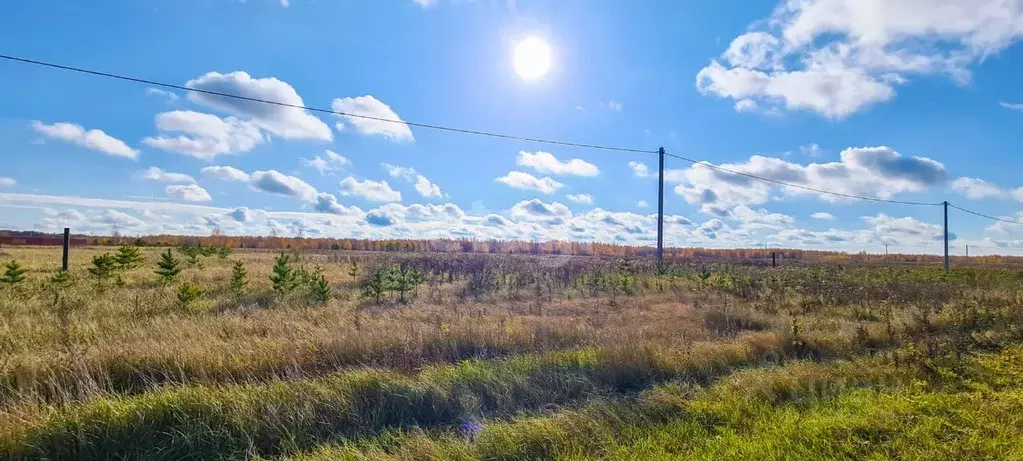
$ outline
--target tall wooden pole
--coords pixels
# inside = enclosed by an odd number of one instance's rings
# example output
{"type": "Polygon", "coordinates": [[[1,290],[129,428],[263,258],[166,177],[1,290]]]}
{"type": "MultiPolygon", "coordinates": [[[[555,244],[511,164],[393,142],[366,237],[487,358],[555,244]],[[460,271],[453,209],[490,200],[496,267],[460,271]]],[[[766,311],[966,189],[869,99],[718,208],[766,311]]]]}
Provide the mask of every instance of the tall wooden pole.
{"type": "Polygon", "coordinates": [[[664,165],[665,151],[662,146],[659,150],[659,172],[658,195],[658,209],[657,232],[657,256],[659,265],[663,266],[663,229],[664,207],[664,165]]]}
{"type": "Polygon", "coordinates": [[[62,267],[62,270],[66,272],[70,268],[68,267],[69,255],[70,233],[70,228],[64,228],[63,241],[62,267]]]}

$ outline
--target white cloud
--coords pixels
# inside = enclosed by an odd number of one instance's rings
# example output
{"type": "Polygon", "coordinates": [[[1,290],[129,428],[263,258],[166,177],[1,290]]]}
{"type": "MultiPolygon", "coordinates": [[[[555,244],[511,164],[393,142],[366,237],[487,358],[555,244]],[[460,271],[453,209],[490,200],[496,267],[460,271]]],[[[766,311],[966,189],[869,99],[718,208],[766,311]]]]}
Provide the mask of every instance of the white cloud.
{"type": "MultiPolygon", "coordinates": [[[[969,65],[999,52],[1023,36],[1023,8],[1017,0],[784,0],[767,19],[754,22],[749,31],[735,38],[724,52],[698,73],[695,84],[700,92],[741,101],[752,101],[762,107],[812,111],[833,119],[841,119],[875,104],[895,98],[895,86],[906,84],[911,76],[947,75],[959,83],[969,81],[969,65]]],[[[750,103],[736,104],[737,111],[749,108],[750,103]]]]}
{"type": "Polygon", "coordinates": [[[811,143],[811,144],[800,147],[800,151],[805,154],[811,157],[818,157],[821,155],[822,151],[821,147],[815,143],[811,143]]]}
{"type": "MultiPolygon", "coordinates": [[[[899,193],[918,192],[947,181],[947,171],[941,163],[925,157],[906,157],[887,147],[847,148],[840,154],[840,162],[799,164],[772,157],[754,156],[744,163],[718,165],[723,169],[802,186],[848,194],[888,199],[899,193]]],[[[790,196],[818,195],[820,199],[831,202],[845,200],[838,197],[785,186],[781,186],[697,164],[684,170],[673,171],[666,175],[666,180],[680,183],[674,190],[690,203],[729,208],[741,204],[762,204],[767,202],[773,189],[790,196]]]]}
{"type": "Polygon", "coordinates": [[[353,214],[361,214],[361,210],[356,207],[347,207],[338,203],[337,199],[333,194],[325,193],[319,193],[316,198],[316,202],[313,208],[319,212],[345,216],[353,214]]]}
{"type": "Polygon", "coordinates": [[[304,201],[311,202],[315,201],[318,193],[315,188],[297,177],[286,175],[275,170],[267,171],[256,171],[250,174],[250,185],[255,189],[274,194],[298,198],[304,201]]]}
{"type": "Polygon", "coordinates": [[[179,153],[209,161],[222,154],[236,154],[249,151],[266,140],[255,124],[230,117],[223,119],[214,115],[190,111],[174,111],[158,114],[155,119],[156,128],[162,133],[156,136],[144,138],[142,142],[152,147],[167,151],[179,153]],[[182,133],[175,136],[167,134],[175,132],[182,133]]]}
{"type": "Polygon", "coordinates": [[[398,166],[386,163],[380,164],[387,172],[390,177],[402,179],[413,184],[416,191],[422,196],[426,198],[441,198],[445,196],[438,185],[432,183],[429,179],[418,172],[414,168],[408,167],[398,166]]]}
{"type": "MultiPolygon", "coordinates": [[[[541,241],[553,240],[612,243],[651,246],[656,238],[656,213],[645,214],[597,209],[574,215],[567,206],[534,199],[522,201],[503,211],[481,211],[479,215],[469,215],[453,204],[385,204],[367,211],[341,205],[329,194],[320,193],[305,205],[310,211],[268,211],[237,206],[223,208],[185,202],[157,201],[149,202],[26,194],[0,193],[0,208],[13,229],[57,231],[70,223],[77,233],[108,235],[114,228],[128,235],[209,235],[211,228],[218,227],[227,235],[269,235],[271,230],[281,236],[305,235],[338,238],[449,238],[453,235],[482,239],[541,241]],[[8,207],[18,211],[7,215],[8,207]]],[[[722,248],[748,247],[761,243],[779,247],[796,248],[883,251],[883,243],[910,246],[916,252],[939,253],[941,227],[909,217],[867,216],[854,228],[811,231],[794,227],[789,216],[740,205],[731,209],[726,217],[709,219],[695,224],[684,216],[665,215],[666,244],[670,246],[698,246],[722,248]]],[[[1007,240],[992,240],[985,245],[999,245],[1007,240]]]]}
{"type": "Polygon", "coordinates": [[[756,227],[781,228],[788,227],[795,222],[793,217],[779,213],[773,213],[761,208],[756,210],[744,205],[738,205],[731,210],[729,217],[743,223],[748,229],[752,224],[756,227]]]}
{"type": "Polygon", "coordinates": [[[404,142],[415,141],[410,129],[392,108],[370,95],[353,98],[342,98],[334,99],[332,103],[333,111],[348,114],[341,117],[359,133],[365,135],[378,135],[393,141],[404,142]]]}
{"type": "Polygon", "coordinates": [[[123,228],[132,229],[142,227],[146,223],[135,217],[119,211],[113,210],[107,210],[97,217],[98,221],[116,228],[123,228]]]}
{"type": "Polygon", "coordinates": [[[648,208],[649,206],[648,202],[641,200],[637,202],[636,205],[639,208],[648,208]]]}
{"type": "Polygon", "coordinates": [[[557,202],[553,202],[549,204],[535,198],[533,199],[519,202],[512,207],[510,211],[512,217],[516,219],[521,219],[531,221],[562,222],[566,219],[571,217],[572,213],[567,206],[557,202]]]}
{"type": "Polygon", "coordinates": [[[592,205],[594,202],[594,197],[589,194],[569,194],[565,196],[572,202],[588,205],[592,205]]]}
{"type": "MultiPolygon", "coordinates": [[[[920,244],[925,245],[929,244],[937,246],[943,240],[944,230],[941,225],[925,223],[911,217],[894,218],[881,213],[876,216],[867,216],[862,218],[873,227],[873,232],[877,240],[883,243],[894,244],[920,244]]],[[[950,239],[955,239],[954,235],[950,234],[950,239]]]]}
{"type": "Polygon", "coordinates": [[[999,104],[1003,107],[1012,110],[1019,111],[1023,112],[1023,103],[1014,103],[1000,102],[999,104]]]}
{"type": "Polygon", "coordinates": [[[987,198],[1006,196],[1006,191],[1001,190],[999,187],[977,178],[961,177],[951,182],[951,186],[953,190],[971,200],[979,200],[987,198]]]}
{"type": "Polygon", "coordinates": [[[607,102],[603,103],[604,107],[612,111],[621,112],[623,108],[623,103],[613,100],[608,100],[607,102]]]}
{"type": "Polygon", "coordinates": [[[202,169],[201,173],[205,176],[211,177],[224,180],[233,181],[248,182],[250,178],[249,174],[236,168],[229,166],[210,166],[202,169]]]}
{"type": "Polygon", "coordinates": [[[527,173],[518,171],[512,171],[504,176],[496,178],[496,181],[517,189],[528,190],[534,190],[546,194],[552,194],[565,185],[549,177],[539,178],[527,173]]]}
{"type": "Polygon", "coordinates": [[[637,177],[645,178],[650,176],[649,170],[646,164],[642,163],[643,162],[630,161],[628,165],[632,170],[634,175],[637,177]]]}
{"type": "Polygon", "coordinates": [[[168,196],[191,202],[202,202],[211,201],[212,199],[209,193],[203,188],[196,184],[188,184],[186,185],[168,185],[165,190],[168,196]]]}
{"type": "Polygon", "coordinates": [[[179,95],[173,92],[168,91],[156,88],[149,88],[145,91],[147,96],[158,96],[162,97],[166,99],[168,103],[172,103],[177,101],[180,99],[179,95]]]}
{"type": "Polygon", "coordinates": [[[748,112],[754,112],[758,110],[758,105],[755,100],[749,99],[741,99],[736,102],[735,107],[736,112],[741,112],[739,113],[748,112]]]}
{"type": "Polygon", "coordinates": [[[322,174],[327,174],[331,172],[339,171],[347,166],[351,163],[349,159],[327,148],[323,157],[317,155],[312,159],[300,159],[301,163],[305,166],[314,168],[322,174]]]}
{"type": "Polygon", "coordinates": [[[186,174],[167,172],[157,167],[151,167],[139,173],[139,177],[143,179],[174,184],[190,184],[196,182],[194,178],[186,174]]]}
{"type": "MultiPolygon", "coordinates": [[[[195,102],[248,119],[258,127],[284,139],[313,139],[327,141],[333,140],[333,133],[325,123],[304,109],[263,103],[194,92],[189,92],[189,98],[195,102]]],[[[290,84],[275,78],[252,78],[247,72],[238,71],[225,74],[211,72],[187,82],[186,87],[235,95],[256,99],[273,101],[293,106],[304,106],[303,100],[290,84]]]]}
{"type": "Polygon", "coordinates": [[[422,196],[426,198],[440,198],[444,196],[439,186],[431,182],[429,179],[422,175],[417,175],[414,187],[417,192],[422,196]]]}
{"type": "Polygon", "coordinates": [[[572,159],[565,162],[561,162],[552,154],[545,152],[539,151],[535,153],[520,151],[518,155],[517,162],[518,166],[524,166],[545,174],[564,175],[572,175],[588,177],[597,176],[600,170],[593,164],[580,159],[572,159]]]}
{"type": "Polygon", "coordinates": [[[1023,187],[1019,187],[1011,191],[1011,195],[1014,199],[1018,201],[1023,202],[1023,187]]]}
{"type": "Polygon", "coordinates": [[[403,178],[407,180],[411,180],[417,173],[416,170],[410,167],[405,167],[393,165],[386,163],[382,163],[381,167],[385,169],[389,176],[393,178],[403,178]]]}
{"type": "Polygon", "coordinates": [[[13,186],[17,184],[17,183],[13,178],[7,177],[0,177],[0,186],[13,186]]]}
{"type": "Polygon", "coordinates": [[[433,6],[436,4],[437,0],[412,0],[413,2],[422,7],[425,8],[433,6]]]}
{"type": "Polygon", "coordinates": [[[39,121],[32,121],[31,126],[35,131],[52,139],[59,139],[88,149],[105,153],[109,155],[137,160],[139,156],[139,151],[131,148],[121,140],[113,137],[98,129],[87,130],[80,125],[69,123],[55,123],[51,125],[47,125],[39,121]]]}
{"type": "Polygon", "coordinates": [[[393,190],[386,181],[360,180],[350,176],[341,181],[340,186],[341,194],[345,196],[357,196],[368,200],[382,202],[396,202],[402,200],[400,192],[393,190]]]}
{"type": "Polygon", "coordinates": [[[829,213],[825,212],[818,212],[813,214],[810,216],[814,219],[820,220],[831,221],[835,220],[837,218],[835,216],[829,213]]]}

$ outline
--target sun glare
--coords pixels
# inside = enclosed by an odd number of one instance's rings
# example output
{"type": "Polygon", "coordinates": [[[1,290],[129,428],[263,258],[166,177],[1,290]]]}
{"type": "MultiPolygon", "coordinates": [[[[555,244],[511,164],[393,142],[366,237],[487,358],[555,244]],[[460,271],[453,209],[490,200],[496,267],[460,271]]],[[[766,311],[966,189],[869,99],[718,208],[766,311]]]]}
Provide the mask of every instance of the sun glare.
{"type": "Polygon", "coordinates": [[[535,80],[547,74],[551,66],[551,48],[544,40],[536,37],[530,37],[524,39],[517,44],[514,51],[514,63],[516,72],[523,80],[535,80]]]}

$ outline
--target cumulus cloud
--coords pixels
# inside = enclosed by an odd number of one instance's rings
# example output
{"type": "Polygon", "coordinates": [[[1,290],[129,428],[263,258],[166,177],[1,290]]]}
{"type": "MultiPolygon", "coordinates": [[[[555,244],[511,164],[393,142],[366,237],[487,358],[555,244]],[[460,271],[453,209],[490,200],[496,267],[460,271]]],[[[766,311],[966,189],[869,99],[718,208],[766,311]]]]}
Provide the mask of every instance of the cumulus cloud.
{"type": "Polygon", "coordinates": [[[237,154],[246,152],[267,141],[255,124],[229,117],[223,119],[215,115],[181,110],[158,114],[155,119],[156,127],[161,133],[156,136],[144,138],[142,142],[152,147],[171,152],[179,153],[209,161],[222,154],[237,154]],[[171,133],[181,133],[176,136],[171,133]]]}
{"type": "Polygon", "coordinates": [[[237,207],[227,215],[238,222],[249,222],[253,220],[252,212],[246,207],[237,207]]]}
{"type": "Polygon", "coordinates": [[[17,183],[13,178],[7,177],[0,177],[0,186],[13,186],[17,184],[17,183]]]}
{"type": "Polygon", "coordinates": [[[422,196],[425,198],[441,198],[444,196],[439,186],[433,183],[427,178],[421,174],[416,176],[416,180],[414,186],[415,190],[422,196]]]}
{"type": "MultiPolygon", "coordinates": [[[[733,172],[753,175],[791,184],[842,193],[888,199],[899,193],[922,191],[930,187],[944,183],[948,178],[947,169],[940,163],[927,157],[905,156],[888,147],[875,147],[851,148],[842,151],[839,162],[799,164],[776,158],[757,155],[742,163],[722,164],[717,167],[733,172]]],[[[705,164],[696,164],[689,168],[666,174],[666,180],[679,183],[674,190],[690,203],[728,207],[740,204],[762,204],[767,202],[772,191],[779,190],[786,195],[793,196],[813,194],[826,201],[835,202],[843,199],[797,188],[777,185],[710,167],[705,164]]]]}
{"type": "Polygon", "coordinates": [[[999,104],[1003,107],[1012,110],[1023,112],[1023,103],[1014,103],[1000,102],[999,104]]]}
{"type": "Polygon", "coordinates": [[[340,117],[353,127],[358,134],[381,136],[392,141],[405,142],[415,141],[413,135],[409,127],[390,106],[380,101],[370,94],[354,98],[342,98],[334,99],[332,103],[333,111],[348,114],[340,117]]]}
{"type": "MultiPolygon", "coordinates": [[[[211,227],[218,227],[227,235],[313,235],[337,238],[448,238],[452,235],[481,239],[600,242],[652,246],[656,237],[656,213],[647,214],[599,209],[573,214],[565,205],[536,199],[524,200],[507,209],[468,214],[453,204],[411,204],[387,203],[365,212],[357,208],[340,205],[330,194],[317,194],[316,200],[307,202],[308,211],[268,211],[238,206],[218,207],[179,201],[132,201],[0,192],[0,203],[18,208],[20,213],[6,217],[14,229],[57,231],[69,224],[81,233],[109,235],[114,228],[128,235],[174,234],[183,235],[209,235],[211,227]]],[[[791,248],[836,249],[856,252],[885,244],[905,245],[923,252],[937,253],[941,251],[940,226],[905,216],[870,216],[850,224],[850,228],[813,231],[797,228],[786,215],[751,206],[731,209],[725,218],[712,217],[701,223],[676,215],[665,215],[666,245],[673,246],[747,247],[759,243],[791,248]]],[[[984,245],[1009,241],[999,238],[984,245]]],[[[1005,231],[1019,232],[1022,225],[1005,231]]]]}
{"type": "Polygon", "coordinates": [[[250,179],[250,175],[242,170],[229,166],[212,166],[208,167],[202,168],[201,172],[204,176],[231,181],[248,182],[250,179]]]}
{"type": "MultiPolygon", "coordinates": [[[[944,239],[944,228],[940,225],[922,222],[912,217],[895,218],[882,213],[875,216],[867,216],[862,219],[871,225],[878,241],[890,244],[936,244],[944,239]]],[[[950,239],[955,239],[955,235],[950,233],[950,239]]]]}
{"type": "Polygon", "coordinates": [[[833,215],[829,213],[825,212],[818,212],[811,215],[811,218],[819,220],[832,221],[836,219],[837,218],[833,215]]]}
{"type": "Polygon", "coordinates": [[[118,228],[122,228],[132,229],[142,227],[146,223],[135,217],[119,211],[110,209],[102,213],[96,217],[96,221],[118,228]]]}
{"type": "Polygon", "coordinates": [[[636,205],[639,208],[648,208],[649,206],[648,202],[641,200],[637,202],[636,205]]]}
{"type": "Polygon", "coordinates": [[[341,181],[340,186],[341,194],[345,196],[357,196],[368,200],[382,202],[394,202],[402,200],[400,192],[393,190],[386,181],[360,180],[350,176],[341,181]]]}
{"type": "Polygon", "coordinates": [[[562,222],[566,219],[571,217],[572,213],[567,206],[557,202],[553,202],[549,204],[537,199],[522,201],[515,204],[510,211],[513,218],[531,221],[562,222]]]}
{"type": "Polygon", "coordinates": [[[286,175],[275,170],[267,171],[255,171],[250,176],[250,185],[255,189],[274,194],[298,198],[305,201],[312,202],[316,200],[317,192],[315,188],[297,177],[286,175]]]}
{"type": "Polygon", "coordinates": [[[203,188],[196,184],[189,184],[185,185],[170,185],[166,186],[165,191],[168,196],[191,202],[204,202],[211,201],[212,199],[209,193],[203,188]]]}
{"type": "Polygon", "coordinates": [[[132,148],[122,141],[105,133],[101,130],[95,129],[88,130],[80,125],[62,122],[47,125],[39,121],[32,121],[31,126],[35,131],[49,138],[65,141],[88,149],[105,153],[111,156],[127,158],[137,160],[139,156],[139,151],[132,148]]]}
{"type": "Polygon", "coordinates": [[[517,189],[537,191],[548,195],[554,193],[565,185],[549,177],[539,178],[527,173],[518,171],[511,171],[504,176],[496,178],[496,181],[517,189]]]}
{"type": "Polygon", "coordinates": [[[194,178],[186,174],[167,172],[157,167],[151,167],[139,173],[139,178],[161,182],[175,184],[191,184],[196,182],[194,178]]]}
{"type": "Polygon", "coordinates": [[[988,198],[1005,196],[1007,192],[992,184],[978,178],[960,177],[951,182],[950,186],[956,192],[971,200],[979,200],[988,198]]]}
{"type": "Polygon", "coordinates": [[[346,167],[351,163],[349,159],[327,148],[322,157],[317,155],[312,159],[300,159],[302,165],[316,169],[321,174],[326,174],[340,170],[346,167]]]}
{"type": "Polygon", "coordinates": [[[414,168],[408,167],[398,166],[386,163],[380,164],[387,172],[390,177],[395,178],[402,179],[414,185],[414,189],[424,198],[443,198],[445,195],[441,190],[439,186],[432,182],[426,177],[418,172],[414,168]]]}
{"type": "Polygon", "coordinates": [[[594,197],[589,194],[569,194],[565,196],[569,200],[576,203],[588,205],[592,205],[594,202],[594,197]]]}
{"type": "Polygon", "coordinates": [[[947,75],[957,82],[966,82],[970,77],[969,67],[980,59],[996,54],[1023,36],[1023,8],[1014,0],[869,0],[783,0],[769,18],[755,22],[747,32],[735,38],[719,58],[713,60],[696,75],[696,87],[701,93],[736,100],[736,110],[764,107],[811,111],[833,119],[841,119],[896,96],[896,86],[906,84],[912,76],[947,75]]]}
{"type": "MultiPolygon", "coordinates": [[[[190,92],[189,97],[192,101],[248,119],[261,129],[285,139],[311,139],[327,141],[333,140],[333,133],[325,123],[304,109],[262,103],[195,92],[190,92]]],[[[186,87],[191,88],[243,96],[249,98],[274,101],[294,106],[304,106],[304,102],[295,89],[289,84],[276,78],[254,78],[244,71],[237,71],[226,74],[211,72],[187,82],[186,87]]]]}
{"type": "Polygon", "coordinates": [[[535,153],[520,151],[517,160],[518,165],[533,169],[540,173],[559,175],[570,175],[590,177],[599,175],[599,170],[596,165],[587,162],[581,159],[573,159],[563,162],[558,160],[553,154],[545,152],[539,151],[535,153]]]}
{"type": "Polygon", "coordinates": [[[648,166],[642,162],[630,161],[628,165],[632,169],[633,173],[636,177],[645,178],[650,176],[648,166]]]}
{"type": "Polygon", "coordinates": [[[316,202],[313,208],[319,212],[345,216],[346,215],[362,213],[360,209],[356,207],[346,207],[338,203],[337,199],[333,194],[325,193],[319,193],[316,198],[316,202]]]}

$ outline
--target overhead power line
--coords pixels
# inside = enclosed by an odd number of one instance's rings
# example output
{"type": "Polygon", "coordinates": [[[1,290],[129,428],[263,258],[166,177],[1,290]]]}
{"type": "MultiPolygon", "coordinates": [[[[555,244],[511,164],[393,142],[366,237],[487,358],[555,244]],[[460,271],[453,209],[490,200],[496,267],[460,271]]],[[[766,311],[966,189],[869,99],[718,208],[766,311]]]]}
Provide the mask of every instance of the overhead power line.
{"type": "MultiPolygon", "coordinates": [[[[399,124],[421,128],[479,136],[562,146],[635,153],[658,154],[657,150],[639,149],[546,139],[467,129],[426,123],[412,122],[339,111],[264,99],[167,83],[153,80],[53,63],[8,55],[0,54],[0,59],[119,80],[184,91],[296,109],[388,123],[399,124]]],[[[917,206],[939,206],[943,204],[882,199],[819,189],[747,173],[736,171],[671,153],[665,153],[666,156],[685,161],[695,165],[700,165],[731,174],[802,190],[845,198],[881,203],[897,204],[917,206]]],[[[984,215],[960,208],[963,211],[991,219],[1016,224],[1023,224],[984,215]]]]}
{"type": "Polygon", "coordinates": [[[949,207],[954,208],[958,210],[969,214],[988,219],[1001,222],[1018,225],[1023,225],[1023,222],[1022,222],[1000,218],[984,214],[963,208],[950,203],[949,202],[949,207]]]}
{"type": "Polygon", "coordinates": [[[882,199],[871,197],[837,192],[814,188],[747,173],[736,171],[718,166],[705,162],[699,161],[675,154],[667,153],[664,155],[685,161],[695,165],[699,165],[732,174],[767,182],[803,190],[824,194],[853,199],[882,203],[909,205],[918,206],[941,206],[943,203],[932,203],[892,200],[882,199]]]}
{"type": "Polygon", "coordinates": [[[184,86],[129,76],[65,65],[0,54],[0,59],[91,75],[165,88],[198,93],[277,106],[286,107],[355,118],[398,124],[422,128],[502,139],[515,140],[554,145],[612,151],[655,154],[657,150],[639,149],[536,138],[483,131],[458,128],[433,124],[412,122],[338,111],[333,110],[282,102],[184,86]]]}

